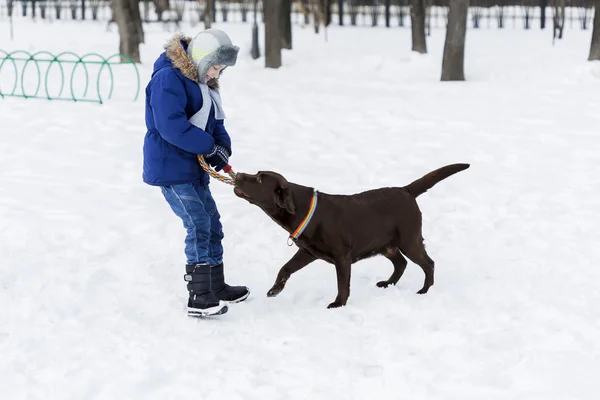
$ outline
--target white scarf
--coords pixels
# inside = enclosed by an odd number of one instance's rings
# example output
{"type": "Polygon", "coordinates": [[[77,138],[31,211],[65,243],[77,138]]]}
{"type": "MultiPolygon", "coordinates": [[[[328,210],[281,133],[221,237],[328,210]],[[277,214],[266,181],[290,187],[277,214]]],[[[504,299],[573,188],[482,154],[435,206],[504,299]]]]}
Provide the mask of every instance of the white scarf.
{"type": "Polygon", "coordinates": [[[215,119],[225,119],[225,114],[223,109],[219,92],[215,89],[209,88],[207,84],[198,83],[201,90],[203,102],[201,109],[188,120],[195,126],[206,131],[206,128],[212,104],[215,108],[215,119]]]}

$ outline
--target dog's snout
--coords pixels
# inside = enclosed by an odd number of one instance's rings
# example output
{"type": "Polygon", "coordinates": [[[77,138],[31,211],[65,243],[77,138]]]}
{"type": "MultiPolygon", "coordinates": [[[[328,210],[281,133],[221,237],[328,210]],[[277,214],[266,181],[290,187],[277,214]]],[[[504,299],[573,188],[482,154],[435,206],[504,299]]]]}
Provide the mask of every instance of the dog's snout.
{"type": "Polygon", "coordinates": [[[247,180],[247,174],[241,172],[237,172],[239,173],[236,173],[235,181],[237,182],[241,182],[242,181],[247,180]]]}
{"type": "Polygon", "coordinates": [[[261,180],[259,175],[252,175],[244,173],[237,173],[236,176],[236,182],[248,182],[252,181],[256,182],[261,183],[261,180]]]}

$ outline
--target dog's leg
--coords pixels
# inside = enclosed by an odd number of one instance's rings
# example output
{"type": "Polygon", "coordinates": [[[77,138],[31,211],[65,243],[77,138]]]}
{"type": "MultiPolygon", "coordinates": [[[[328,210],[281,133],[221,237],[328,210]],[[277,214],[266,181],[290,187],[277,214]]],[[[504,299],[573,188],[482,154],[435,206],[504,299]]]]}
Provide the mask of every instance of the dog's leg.
{"type": "Polygon", "coordinates": [[[401,253],[399,247],[388,247],[383,255],[387,258],[393,263],[394,269],[393,273],[387,281],[381,281],[377,283],[377,287],[386,288],[389,284],[395,285],[399,280],[402,276],[405,270],[407,265],[407,261],[401,253]]]}
{"type": "Polygon", "coordinates": [[[421,239],[412,247],[405,253],[406,255],[411,261],[420,266],[425,274],[424,286],[416,293],[421,294],[425,294],[434,283],[434,277],[435,263],[428,255],[421,239]]]}
{"type": "Polygon", "coordinates": [[[275,282],[271,289],[267,293],[267,297],[275,297],[283,290],[287,281],[292,274],[303,268],[315,260],[317,259],[306,251],[300,248],[289,261],[280,269],[275,282]]]}
{"type": "Polygon", "coordinates": [[[351,261],[349,256],[336,260],[335,264],[337,277],[338,293],[336,298],[333,303],[329,304],[327,308],[335,308],[340,307],[346,305],[347,300],[349,296],[350,290],[351,261]]]}

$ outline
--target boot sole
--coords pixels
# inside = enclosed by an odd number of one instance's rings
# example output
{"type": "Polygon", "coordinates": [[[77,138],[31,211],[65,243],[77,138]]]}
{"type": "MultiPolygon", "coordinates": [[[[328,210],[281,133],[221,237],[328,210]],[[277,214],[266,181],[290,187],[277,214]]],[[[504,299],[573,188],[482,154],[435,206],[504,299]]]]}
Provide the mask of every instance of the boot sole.
{"type": "Polygon", "coordinates": [[[232,301],[226,300],[221,300],[228,304],[235,304],[241,302],[245,300],[249,297],[250,291],[243,296],[237,299],[231,300],[232,301]]]}
{"type": "Polygon", "coordinates": [[[192,308],[188,307],[188,311],[187,312],[189,317],[200,317],[220,315],[225,314],[228,310],[227,305],[220,305],[206,309],[192,308]]]}

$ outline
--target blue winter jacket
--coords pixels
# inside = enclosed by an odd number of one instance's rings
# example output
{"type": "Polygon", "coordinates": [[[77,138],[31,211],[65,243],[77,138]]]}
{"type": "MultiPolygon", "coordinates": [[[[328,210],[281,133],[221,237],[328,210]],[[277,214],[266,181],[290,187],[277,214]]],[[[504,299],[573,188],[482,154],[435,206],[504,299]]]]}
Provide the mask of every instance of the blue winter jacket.
{"type": "Polygon", "coordinates": [[[208,154],[216,142],[231,149],[231,141],[222,121],[214,118],[214,105],[211,109],[205,131],[191,124],[188,119],[201,109],[204,100],[198,82],[198,71],[185,50],[191,39],[176,34],[166,46],[164,51],[154,63],[154,69],[149,83],[146,88],[145,118],[147,129],[143,146],[143,182],[156,186],[164,186],[185,183],[198,183],[204,185],[209,184],[209,177],[199,164],[197,155],[208,154]]]}

